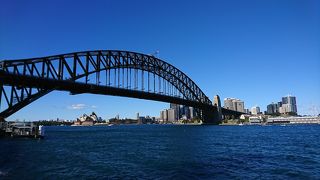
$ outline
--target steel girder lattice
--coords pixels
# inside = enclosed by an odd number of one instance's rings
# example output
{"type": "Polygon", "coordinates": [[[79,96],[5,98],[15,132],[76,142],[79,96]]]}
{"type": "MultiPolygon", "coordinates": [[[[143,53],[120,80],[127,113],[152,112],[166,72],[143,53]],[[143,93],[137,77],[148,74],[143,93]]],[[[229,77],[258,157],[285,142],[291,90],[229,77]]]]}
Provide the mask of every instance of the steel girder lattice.
{"type": "Polygon", "coordinates": [[[74,94],[81,93],[91,93],[116,95],[155,100],[183,104],[196,107],[211,106],[212,104],[210,100],[192,80],[188,76],[178,69],[170,64],[153,56],[133,52],[113,50],[100,50],[94,51],[79,52],[46,57],[17,60],[6,60],[0,62],[0,117],[6,118],[32,102],[54,90],[67,90],[74,94]]]}

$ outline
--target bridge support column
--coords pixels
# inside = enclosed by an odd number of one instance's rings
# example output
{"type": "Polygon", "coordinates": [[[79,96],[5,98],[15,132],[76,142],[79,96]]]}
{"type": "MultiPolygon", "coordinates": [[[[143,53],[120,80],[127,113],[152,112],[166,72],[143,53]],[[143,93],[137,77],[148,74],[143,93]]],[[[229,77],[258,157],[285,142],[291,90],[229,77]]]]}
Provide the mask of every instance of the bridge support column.
{"type": "Polygon", "coordinates": [[[221,123],[222,121],[222,115],[221,108],[216,106],[216,108],[205,109],[203,110],[202,111],[203,124],[210,125],[217,125],[221,123]]]}

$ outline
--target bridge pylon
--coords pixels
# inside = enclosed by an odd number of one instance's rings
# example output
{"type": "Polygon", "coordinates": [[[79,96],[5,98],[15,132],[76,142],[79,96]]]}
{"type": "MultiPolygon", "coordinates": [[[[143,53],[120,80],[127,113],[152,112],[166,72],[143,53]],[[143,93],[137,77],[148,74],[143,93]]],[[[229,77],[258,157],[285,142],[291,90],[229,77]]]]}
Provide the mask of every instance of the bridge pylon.
{"type": "Polygon", "coordinates": [[[203,108],[202,110],[202,114],[203,124],[208,125],[217,125],[221,123],[222,122],[222,118],[221,107],[214,106],[210,106],[206,108],[203,108]]]}
{"type": "Polygon", "coordinates": [[[0,122],[5,122],[5,119],[2,117],[0,117],[0,122]]]}

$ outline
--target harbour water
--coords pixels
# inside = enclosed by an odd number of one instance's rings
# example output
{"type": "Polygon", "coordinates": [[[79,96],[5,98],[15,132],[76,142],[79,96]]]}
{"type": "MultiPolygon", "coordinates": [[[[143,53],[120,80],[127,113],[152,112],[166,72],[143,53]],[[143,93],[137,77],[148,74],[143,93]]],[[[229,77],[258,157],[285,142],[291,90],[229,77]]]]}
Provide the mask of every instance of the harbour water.
{"type": "Polygon", "coordinates": [[[21,138],[17,139],[5,138],[0,138],[0,179],[88,179],[134,179],[138,178],[147,179],[257,179],[320,179],[320,125],[276,126],[220,126],[166,125],[117,125],[109,127],[105,126],[99,127],[95,126],[89,127],[46,127],[46,137],[42,139],[29,139],[21,138]]]}

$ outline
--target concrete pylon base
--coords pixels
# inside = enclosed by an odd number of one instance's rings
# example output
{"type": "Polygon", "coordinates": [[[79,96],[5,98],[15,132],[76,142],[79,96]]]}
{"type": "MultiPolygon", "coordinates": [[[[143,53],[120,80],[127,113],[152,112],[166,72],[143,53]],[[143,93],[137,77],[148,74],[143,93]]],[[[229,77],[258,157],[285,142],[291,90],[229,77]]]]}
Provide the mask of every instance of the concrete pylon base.
{"type": "Polygon", "coordinates": [[[208,125],[217,125],[221,123],[222,121],[222,117],[221,108],[216,106],[212,106],[214,107],[202,110],[203,122],[203,124],[208,125]]]}

